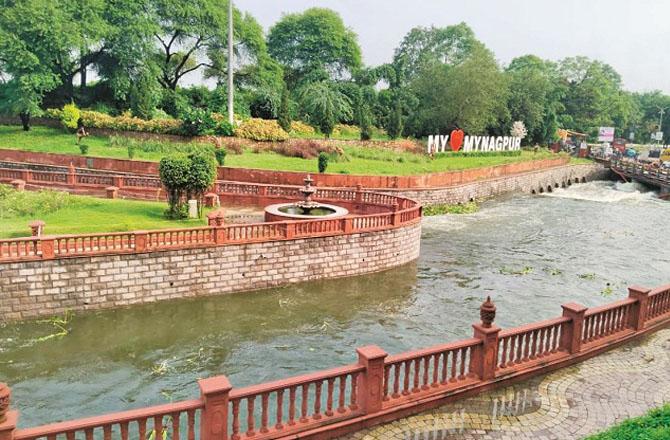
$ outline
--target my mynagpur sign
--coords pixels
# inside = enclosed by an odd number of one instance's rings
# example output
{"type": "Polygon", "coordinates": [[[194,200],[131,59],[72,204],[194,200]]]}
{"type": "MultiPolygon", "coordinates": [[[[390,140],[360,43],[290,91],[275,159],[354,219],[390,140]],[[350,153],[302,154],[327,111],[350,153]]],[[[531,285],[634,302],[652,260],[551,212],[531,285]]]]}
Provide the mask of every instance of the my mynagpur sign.
{"type": "Polygon", "coordinates": [[[428,153],[438,153],[450,150],[454,152],[462,151],[465,152],[474,152],[479,151],[483,152],[510,151],[520,150],[521,146],[521,137],[505,136],[466,136],[462,130],[454,130],[448,135],[432,135],[428,137],[427,149],[428,153]]]}

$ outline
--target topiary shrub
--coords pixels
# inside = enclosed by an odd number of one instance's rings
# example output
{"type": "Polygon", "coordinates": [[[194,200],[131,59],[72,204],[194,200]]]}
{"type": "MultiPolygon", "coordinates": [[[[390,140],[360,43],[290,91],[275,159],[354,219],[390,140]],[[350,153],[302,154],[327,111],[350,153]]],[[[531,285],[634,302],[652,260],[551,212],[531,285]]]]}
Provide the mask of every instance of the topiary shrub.
{"type": "Polygon", "coordinates": [[[251,118],[243,122],[236,128],[235,132],[236,136],[257,141],[286,141],[290,136],[281,128],[276,120],[267,120],[255,118],[251,118]]]}
{"type": "Polygon", "coordinates": [[[224,166],[227,153],[226,149],[222,148],[216,148],[214,152],[216,160],[219,166],[224,166]]]}
{"type": "Polygon", "coordinates": [[[325,173],[327,169],[329,161],[329,157],[325,152],[321,152],[318,156],[318,169],[319,173],[325,173]]]}
{"type": "MultiPolygon", "coordinates": [[[[177,155],[162,158],[159,164],[159,173],[162,184],[167,189],[169,207],[165,212],[166,217],[173,219],[179,219],[184,218],[188,215],[187,202],[190,198],[195,198],[201,201],[204,194],[214,183],[217,173],[216,162],[213,155],[205,153],[193,153],[187,156],[177,155]]],[[[199,213],[202,214],[202,203],[199,203],[199,213]]]]}
{"type": "Polygon", "coordinates": [[[77,123],[81,116],[81,113],[74,103],[70,103],[72,104],[67,104],[63,107],[60,120],[63,126],[68,130],[73,131],[78,128],[77,123]]]}

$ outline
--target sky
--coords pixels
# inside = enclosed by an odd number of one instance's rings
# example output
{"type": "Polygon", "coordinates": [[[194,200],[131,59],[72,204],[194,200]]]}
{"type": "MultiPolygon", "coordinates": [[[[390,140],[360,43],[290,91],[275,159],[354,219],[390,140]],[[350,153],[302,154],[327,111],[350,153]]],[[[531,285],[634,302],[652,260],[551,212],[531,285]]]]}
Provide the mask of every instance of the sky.
{"type": "Polygon", "coordinates": [[[366,65],[377,65],[390,61],[394,50],[408,31],[415,26],[445,26],[465,22],[472,27],[477,37],[493,50],[501,64],[507,64],[515,57],[531,53],[546,59],[557,60],[570,56],[582,55],[601,60],[613,66],[623,78],[625,88],[632,91],[661,90],[670,95],[670,0],[420,0],[234,0],[237,8],[251,13],[267,31],[284,13],[299,12],[311,7],[327,7],[340,13],[346,25],[357,33],[366,65]]]}

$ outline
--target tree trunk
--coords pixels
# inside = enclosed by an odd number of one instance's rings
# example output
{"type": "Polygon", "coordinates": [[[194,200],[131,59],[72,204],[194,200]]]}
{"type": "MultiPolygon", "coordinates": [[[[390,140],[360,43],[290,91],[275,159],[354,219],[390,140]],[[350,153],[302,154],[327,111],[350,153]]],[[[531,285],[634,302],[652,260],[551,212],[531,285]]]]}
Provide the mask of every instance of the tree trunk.
{"type": "Polygon", "coordinates": [[[22,125],[24,131],[29,131],[30,129],[30,114],[25,112],[23,112],[19,114],[22,125]]]}
{"type": "Polygon", "coordinates": [[[82,61],[81,65],[80,80],[81,94],[85,93],[85,89],[87,85],[87,65],[82,61]]]}

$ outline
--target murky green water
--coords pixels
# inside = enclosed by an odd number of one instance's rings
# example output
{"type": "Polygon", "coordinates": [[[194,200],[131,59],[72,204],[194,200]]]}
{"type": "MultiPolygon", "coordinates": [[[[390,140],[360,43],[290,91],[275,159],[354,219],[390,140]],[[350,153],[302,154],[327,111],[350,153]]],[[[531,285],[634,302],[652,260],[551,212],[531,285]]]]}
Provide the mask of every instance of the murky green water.
{"type": "Polygon", "coordinates": [[[670,255],[667,250],[667,220],[670,215],[670,203],[660,201],[630,185],[591,183],[556,192],[548,197],[519,196],[487,203],[477,215],[425,218],[421,259],[413,264],[381,274],[295,286],[263,292],[163,303],[123,310],[78,315],[70,322],[71,334],[60,339],[37,340],[55,331],[49,323],[30,323],[0,327],[0,379],[12,385],[15,406],[21,411],[21,427],[198,396],[197,378],[226,373],[235,386],[247,385],[355,361],[355,347],[374,343],[393,353],[471,336],[471,324],[478,319],[478,308],[485,295],[492,295],[498,307],[498,325],[511,326],[559,315],[562,302],[575,301],[591,306],[621,298],[628,284],[656,285],[670,282],[670,255]]]}

